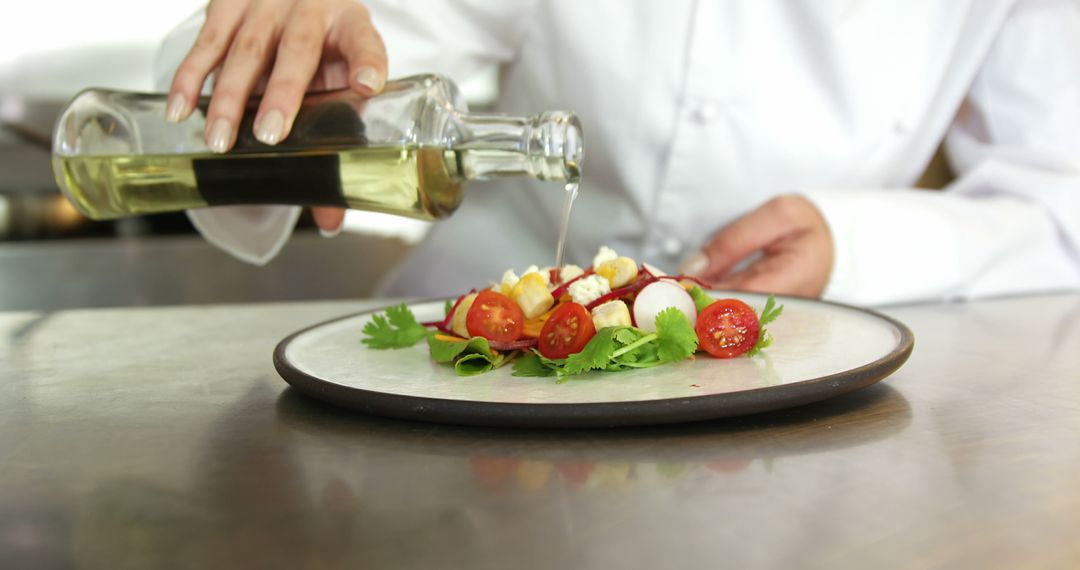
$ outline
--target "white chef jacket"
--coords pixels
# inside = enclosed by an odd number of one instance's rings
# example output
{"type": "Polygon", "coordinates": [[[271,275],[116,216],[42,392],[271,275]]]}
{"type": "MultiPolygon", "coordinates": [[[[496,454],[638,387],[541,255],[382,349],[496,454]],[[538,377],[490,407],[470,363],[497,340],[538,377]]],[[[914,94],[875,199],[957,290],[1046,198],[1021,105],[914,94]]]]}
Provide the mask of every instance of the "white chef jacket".
{"type": "MultiPolygon", "coordinates": [[[[832,232],[837,256],[824,298],[871,305],[1080,288],[1080,4],[1072,0],[641,0],[423,1],[368,0],[368,6],[388,48],[391,77],[433,71],[463,82],[493,64],[500,68],[499,112],[524,115],[551,109],[573,110],[582,118],[586,142],[582,188],[571,219],[566,261],[587,265],[600,244],[671,271],[700,248],[717,229],[781,193],[802,193],[820,209],[832,232]],[[942,192],[911,188],[943,139],[958,179],[942,192]]],[[[441,222],[385,282],[384,294],[411,296],[451,295],[496,280],[506,268],[552,264],[563,195],[562,186],[520,178],[470,184],[463,206],[450,218],[441,222]]],[[[286,239],[297,217],[296,207],[216,208],[191,213],[204,236],[250,262],[266,262],[286,239]]],[[[166,40],[159,66],[159,85],[167,86],[199,23],[191,22],[166,40]]]]}

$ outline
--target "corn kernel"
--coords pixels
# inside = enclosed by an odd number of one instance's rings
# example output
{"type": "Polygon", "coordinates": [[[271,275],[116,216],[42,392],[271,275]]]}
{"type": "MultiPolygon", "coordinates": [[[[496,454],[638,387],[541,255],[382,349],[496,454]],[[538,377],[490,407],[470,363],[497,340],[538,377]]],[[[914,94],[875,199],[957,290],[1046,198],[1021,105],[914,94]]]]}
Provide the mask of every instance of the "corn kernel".
{"type": "Polygon", "coordinates": [[[598,306],[593,309],[591,314],[594,326],[598,330],[605,327],[622,326],[631,326],[632,322],[628,306],[621,300],[613,300],[598,306]]]}
{"type": "Polygon", "coordinates": [[[615,259],[603,262],[595,270],[596,274],[606,278],[609,282],[612,290],[629,284],[636,280],[638,275],[638,269],[636,263],[629,257],[622,256],[615,259]]]}
{"type": "Polygon", "coordinates": [[[530,272],[522,276],[511,292],[510,298],[518,304],[527,319],[536,317],[547,311],[554,303],[554,299],[542,275],[536,272],[530,272]]]}
{"type": "Polygon", "coordinates": [[[466,296],[458,305],[455,309],[451,319],[451,329],[454,333],[463,338],[471,338],[467,329],[466,316],[477,296],[476,292],[466,296]]]}

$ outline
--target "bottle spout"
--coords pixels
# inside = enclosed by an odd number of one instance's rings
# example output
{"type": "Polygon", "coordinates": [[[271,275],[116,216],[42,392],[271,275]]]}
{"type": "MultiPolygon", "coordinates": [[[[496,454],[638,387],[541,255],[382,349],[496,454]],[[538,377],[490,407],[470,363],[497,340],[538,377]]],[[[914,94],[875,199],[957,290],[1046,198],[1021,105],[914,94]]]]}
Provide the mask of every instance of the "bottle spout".
{"type": "Polygon", "coordinates": [[[530,132],[528,150],[534,176],[541,180],[572,183],[579,181],[584,150],[584,138],[580,121],[574,113],[563,111],[549,111],[533,117],[530,132]]]}
{"type": "Polygon", "coordinates": [[[537,115],[521,117],[493,114],[462,114],[457,117],[458,136],[452,142],[453,149],[459,152],[460,174],[465,179],[488,179],[511,176],[529,176],[542,181],[573,183],[580,178],[584,147],[582,127],[577,115],[564,111],[549,111],[537,115]]]}

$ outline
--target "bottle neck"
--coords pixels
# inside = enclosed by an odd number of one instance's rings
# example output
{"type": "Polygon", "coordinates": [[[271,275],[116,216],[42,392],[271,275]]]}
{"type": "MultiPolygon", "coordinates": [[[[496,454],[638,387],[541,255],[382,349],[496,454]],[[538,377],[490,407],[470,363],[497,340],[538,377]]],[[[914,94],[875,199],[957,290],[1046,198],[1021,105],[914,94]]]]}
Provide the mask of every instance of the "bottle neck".
{"type": "Polygon", "coordinates": [[[530,117],[517,117],[489,114],[462,114],[459,118],[459,136],[452,144],[459,160],[458,170],[464,179],[477,180],[514,176],[529,176],[543,181],[576,182],[580,176],[580,167],[583,156],[583,140],[580,122],[573,113],[554,111],[530,117]]]}

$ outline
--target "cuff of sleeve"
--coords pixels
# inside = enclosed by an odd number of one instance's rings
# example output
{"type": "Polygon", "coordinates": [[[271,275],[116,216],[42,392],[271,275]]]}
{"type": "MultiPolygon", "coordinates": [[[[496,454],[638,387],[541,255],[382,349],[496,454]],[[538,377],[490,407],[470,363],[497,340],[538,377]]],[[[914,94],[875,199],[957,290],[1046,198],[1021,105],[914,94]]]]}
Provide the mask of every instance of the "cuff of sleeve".
{"type": "Polygon", "coordinates": [[[235,206],[207,209],[189,210],[187,214],[192,223],[208,242],[224,250],[240,260],[257,265],[264,265],[276,256],[287,241],[301,213],[301,208],[294,206],[235,206]]]}
{"type": "Polygon", "coordinates": [[[855,207],[847,197],[837,192],[819,191],[807,191],[802,193],[819,211],[828,225],[833,242],[834,250],[833,265],[828,283],[822,295],[823,299],[835,301],[850,302],[858,289],[857,278],[852,266],[852,248],[849,242],[852,231],[852,211],[855,207]]]}
{"type": "Polygon", "coordinates": [[[880,305],[939,298],[944,292],[955,289],[959,267],[954,236],[950,225],[932,208],[928,208],[920,196],[911,196],[902,191],[879,190],[875,191],[815,190],[801,193],[818,208],[830,229],[834,246],[834,263],[829,282],[821,298],[828,300],[861,305],[880,305]]]}

